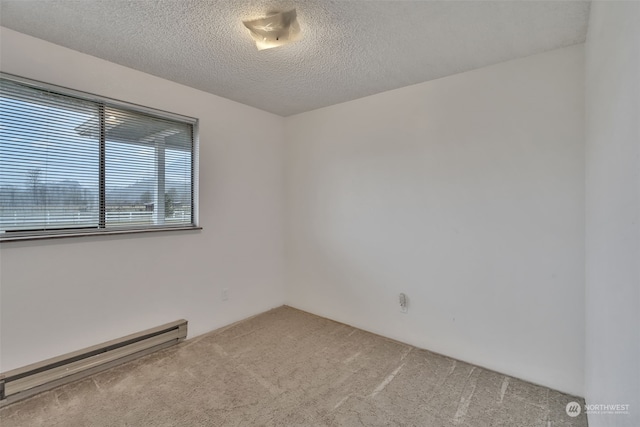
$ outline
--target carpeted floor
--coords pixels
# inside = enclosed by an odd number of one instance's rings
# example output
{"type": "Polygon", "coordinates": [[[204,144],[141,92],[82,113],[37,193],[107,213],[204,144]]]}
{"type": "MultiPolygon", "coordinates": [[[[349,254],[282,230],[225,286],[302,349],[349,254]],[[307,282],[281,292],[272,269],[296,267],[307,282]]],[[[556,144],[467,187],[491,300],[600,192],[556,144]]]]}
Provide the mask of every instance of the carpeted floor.
{"type": "Polygon", "coordinates": [[[1,427],[24,426],[182,426],[389,426],[455,426],[562,427],[588,425],[584,414],[572,419],[564,412],[568,402],[576,401],[583,405],[584,400],[429,352],[287,307],[281,307],[127,364],[0,409],[1,427]]]}

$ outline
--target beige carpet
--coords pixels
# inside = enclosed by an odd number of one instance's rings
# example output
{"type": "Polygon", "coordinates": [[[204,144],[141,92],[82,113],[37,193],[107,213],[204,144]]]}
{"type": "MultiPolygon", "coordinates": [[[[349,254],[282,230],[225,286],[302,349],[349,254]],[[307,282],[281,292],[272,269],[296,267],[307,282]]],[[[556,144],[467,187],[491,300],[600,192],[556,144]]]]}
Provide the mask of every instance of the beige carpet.
{"type": "Polygon", "coordinates": [[[565,404],[574,400],[584,404],[583,400],[397,342],[287,307],[282,307],[127,364],[0,409],[1,427],[24,426],[183,426],[388,426],[506,426],[510,427],[587,426],[585,415],[572,418],[565,414],[565,404]]]}

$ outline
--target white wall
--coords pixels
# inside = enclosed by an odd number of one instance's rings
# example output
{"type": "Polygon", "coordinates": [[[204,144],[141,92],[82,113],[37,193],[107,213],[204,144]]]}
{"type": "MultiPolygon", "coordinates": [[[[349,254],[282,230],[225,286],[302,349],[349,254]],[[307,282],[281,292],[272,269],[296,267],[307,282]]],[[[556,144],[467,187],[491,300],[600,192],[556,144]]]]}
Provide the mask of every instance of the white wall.
{"type": "Polygon", "coordinates": [[[586,48],[587,104],[586,187],[587,194],[586,245],[586,399],[588,404],[630,404],[631,415],[589,415],[589,426],[640,426],[640,2],[593,2],[592,6],[586,48]]]}
{"type": "Polygon", "coordinates": [[[5,72],[194,117],[200,118],[200,223],[205,229],[199,232],[173,232],[136,235],[4,243],[0,251],[1,371],[7,370],[181,318],[189,319],[190,337],[282,304],[284,300],[283,273],[282,175],[283,119],[274,115],[2,28],[0,33],[1,69],[5,72]],[[229,287],[229,301],[221,301],[221,289],[229,287]]]}
{"type": "Polygon", "coordinates": [[[380,94],[285,119],[287,204],[287,303],[295,307],[476,364],[568,392],[583,395],[584,331],[584,82],[583,45],[578,45],[380,94]],[[411,301],[408,315],[398,312],[397,293],[405,292],[411,301]]]}

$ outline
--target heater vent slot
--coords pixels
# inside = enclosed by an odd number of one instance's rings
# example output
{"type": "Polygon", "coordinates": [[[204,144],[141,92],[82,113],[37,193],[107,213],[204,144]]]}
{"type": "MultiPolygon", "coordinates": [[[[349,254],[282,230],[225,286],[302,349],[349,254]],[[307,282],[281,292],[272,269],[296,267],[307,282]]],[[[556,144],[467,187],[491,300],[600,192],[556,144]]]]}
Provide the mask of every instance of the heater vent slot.
{"type": "Polygon", "coordinates": [[[53,388],[69,382],[74,381],[173,345],[185,339],[187,334],[187,320],[179,320],[164,325],[61,356],[50,359],[0,374],[0,407],[53,388]]]}

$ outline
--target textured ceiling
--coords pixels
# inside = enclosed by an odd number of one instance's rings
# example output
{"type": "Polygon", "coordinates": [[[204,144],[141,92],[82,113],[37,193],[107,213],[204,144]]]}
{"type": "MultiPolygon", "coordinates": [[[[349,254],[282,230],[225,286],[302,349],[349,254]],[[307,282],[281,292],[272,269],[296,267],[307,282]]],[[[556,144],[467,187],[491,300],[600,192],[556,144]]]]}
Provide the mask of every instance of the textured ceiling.
{"type": "Polygon", "coordinates": [[[339,1],[317,0],[294,1],[170,0],[78,0],[24,1],[0,0],[1,24],[5,27],[123,65],[284,116],[314,109],[504,61],[582,42],[586,37],[589,3],[582,1],[339,1]],[[262,51],[257,50],[241,20],[264,16],[267,12],[285,10],[296,6],[303,39],[291,45],[262,51]]]}

